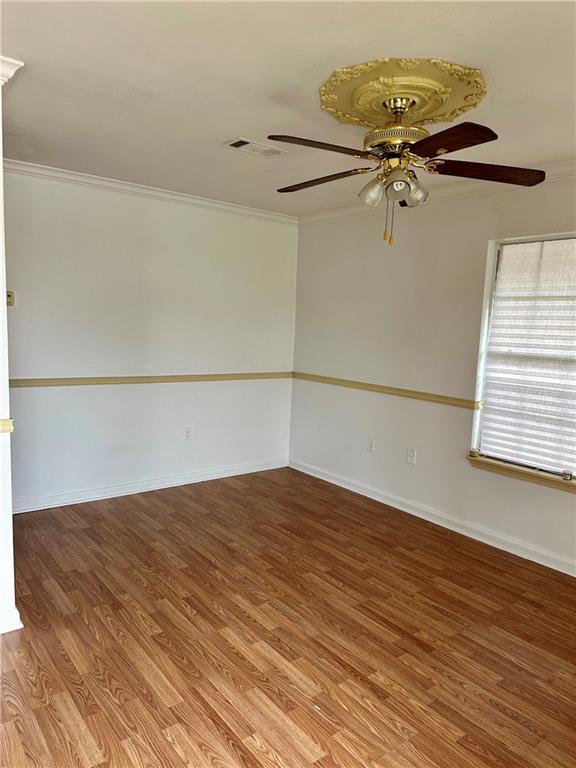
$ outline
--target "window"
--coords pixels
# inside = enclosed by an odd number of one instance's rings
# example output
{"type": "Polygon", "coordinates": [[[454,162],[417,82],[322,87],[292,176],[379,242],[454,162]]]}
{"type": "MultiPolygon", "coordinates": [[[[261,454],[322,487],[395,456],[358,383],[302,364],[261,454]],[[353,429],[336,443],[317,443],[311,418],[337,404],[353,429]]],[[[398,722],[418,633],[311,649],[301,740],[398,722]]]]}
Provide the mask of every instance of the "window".
{"type": "Polygon", "coordinates": [[[564,237],[539,241],[507,243],[499,245],[494,272],[495,276],[480,358],[478,398],[485,403],[476,418],[473,449],[476,455],[562,475],[567,479],[576,476],[576,237],[564,237]]]}

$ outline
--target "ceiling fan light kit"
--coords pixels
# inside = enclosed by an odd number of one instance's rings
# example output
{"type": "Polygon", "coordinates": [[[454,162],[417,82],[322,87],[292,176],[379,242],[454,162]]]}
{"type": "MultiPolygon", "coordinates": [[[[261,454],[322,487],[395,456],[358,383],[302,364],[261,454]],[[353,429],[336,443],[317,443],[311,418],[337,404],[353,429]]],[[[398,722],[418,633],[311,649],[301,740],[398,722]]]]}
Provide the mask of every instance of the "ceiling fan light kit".
{"type": "Polygon", "coordinates": [[[410,180],[406,172],[400,167],[396,167],[386,175],[385,195],[388,199],[395,202],[406,201],[409,196],[411,191],[410,180]]]}
{"type": "Polygon", "coordinates": [[[407,207],[415,207],[425,202],[428,197],[429,193],[421,182],[417,178],[413,172],[410,180],[411,190],[410,194],[406,200],[407,207]]]}
{"type": "Polygon", "coordinates": [[[481,70],[438,59],[386,58],[337,69],[320,88],[320,107],[340,122],[369,127],[362,150],[287,135],[270,135],[268,139],[350,155],[374,163],[373,167],[361,167],[281,188],[277,192],[291,192],[363,173],[379,172],[357,195],[368,205],[375,208],[385,196],[387,204],[387,221],[391,202],[391,230],[386,226],[384,239],[391,244],[395,202],[402,207],[416,207],[426,201],[429,193],[415,175],[413,167],[435,174],[493,181],[531,187],[545,180],[545,172],[539,170],[444,159],[442,155],[498,139],[497,135],[490,128],[470,122],[465,122],[432,135],[423,124],[450,122],[480,103],[486,94],[486,86],[481,70]]]}
{"type": "Polygon", "coordinates": [[[380,203],[384,195],[386,184],[386,176],[380,173],[378,176],[370,181],[362,188],[358,194],[358,197],[366,204],[374,208],[376,208],[380,203]]]}

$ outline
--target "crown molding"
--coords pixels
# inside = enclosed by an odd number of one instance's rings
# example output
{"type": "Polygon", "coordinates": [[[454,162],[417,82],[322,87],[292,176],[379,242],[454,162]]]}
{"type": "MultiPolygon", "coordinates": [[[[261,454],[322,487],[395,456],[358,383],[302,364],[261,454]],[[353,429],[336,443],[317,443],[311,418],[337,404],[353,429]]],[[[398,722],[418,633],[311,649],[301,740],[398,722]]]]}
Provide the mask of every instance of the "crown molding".
{"type": "MultiPolygon", "coordinates": [[[[293,216],[187,194],[125,181],[10,159],[4,159],[4,174],[29,176],[137,196],[150,198],[212,210],[216,210],[280,222],[304,228],[330,222],[348,220],[361,219],[376,215],[376,211],[363,205],[352,205],[299,216],[293,216]]],[[[486,197],[512,191],[509,185],[484,182],[465,181],[443,186],[433,190],[429,199],[427,205],[476,197],[486,197]]],[[[563,161],[546,165],[547,183],[576,178],[576,169],[574,165],[563,161]]]]}
{"type": "MultiPolygon", "coordinates": [[[[473,181],[465,181],[446,185],[431,190],[427,206],[435,204],[468,198],[481,197],[487,197],[512,191],[515,187],[505,184],[495,184],[491,182],[473,181]]],[[[378,212],[362,204],[355,204],[300,216],[298,220],[299,226],[303,228],[337,221],[361,219],[376,216],[378,212]]],[[[545,168],[547,175],[545,183],[551,183],[567,179],[576,179],[576,168],[572,162],[561,161],[547,164],[545,168]]]]}
{"type": "Polygon", "coordinates": [[[15,73],[18,69],[24,66],[24,62],[3,56],[0,56],[0,86],[3,86],[15,73]]]}
{"type": "Polygon", "coordinates": [[[136,196],[161,200],[167,202],[190,206],[202,209],[215,210],[245,216],[250,216],[297,226],[298,221],[296,217],[264,210],[163,189],[89,174],[9,159],[4,159],[4,174],[29,176],[50,181],[55,181],[136,196]]]}

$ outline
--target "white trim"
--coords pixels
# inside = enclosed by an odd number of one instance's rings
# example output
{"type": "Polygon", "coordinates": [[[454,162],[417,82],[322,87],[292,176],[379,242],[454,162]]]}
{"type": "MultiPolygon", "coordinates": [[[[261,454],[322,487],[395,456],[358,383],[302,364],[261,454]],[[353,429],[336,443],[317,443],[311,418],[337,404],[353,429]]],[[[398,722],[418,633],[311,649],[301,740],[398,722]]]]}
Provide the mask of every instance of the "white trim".
{"type": "MultiPolygon", "coordinates": [[[[31,176],[47,180],[74,184],[99,189],[150,198],[212,210],[218,210],[241,215],[253,216],[305,228],[309,226],[338,221],[346,221],[378,215],[377,211],[364,205],[354,205],[322,211],[297,217],[265,210],[240,205],[125,181],[10,159],[4,159],[4,174],[31,176]]],[[[433,190],[426,205],[482,196],[482,197],[513,191],[509,185],[484,182],[467,181],[446,185],[433,190]]],[[[576,169],[562,161],[553,165],[548,163],[546,184],[576,177],[576,169]]]]}
{"type": "Polygon", "coordinates": [[[549,242],[557,240],[572,239],[576,238],[576,231],[571,231],[571,232],[548,234],[545,233],[526,236],[516,236],[497,239],[493,241],[498,247],[502,245],[520,244],[536,242],[549,242]]]}
{"type": "Polygon", "coordinates": [[[447,513],[412,500],[396,496],[306,463],[291,460],[289,466],[294,469],[334,484],[438,525],[513,554],[576,577],[576,564],[574,560],[516,538],[473,523],[464,522],[447,513]]]}
{"type": "Polygon", "coordinates": [[[19,612],[16,607],[7,611],[0,612],[0,635],[6,633],[21,629],[23,628],[23,624],[19,612]]]}
{"type": "Polygon", "coordinates": [[[3,86],[15,73],[19,69],[24,66],[23,62],[3,56],[0,56],[0,86],[3,86]]]}
{"type": "Polygon", "coordinates": [[[259,218],[297,226],[297,218],[292,216],[187,194],[121,180],[107,178],[79,172],[8,159],[4,159],[4,174],[30,176],[50,181],[56,181],[137,196],[149,198],[211,210],[216,210],[239,215],[252,216],[259,218]]]}
{"type": "Polygon", "coordinates": [[[14,499],[13,504],[13,513],[23,513],[38,510],[111,498],[216,479],[279,468],[288,466],[288,457],[273,459],[268,459],[231,465],[223,465],[181,474],[148,479],[126,483],[79,490],[73,490],[37,497],[14,499]]]}
{"type": "MultiPolygon", "coordinates": [[[[484,394],[485,364],[490,323],[500,245],[500,240],[489,240],[488,245],[481,316],[481,324],[478,355],[477,359],[475,393],[475,398],[477,402],[483,401],[484,394]]],[[[474,411],[471,444],[471,450],[477,450],[479,442],[481,414],[481,409],[474,411]]]]}
{"type": "MultiPolygon", "coordinates": [[[[469,180],[445,185],[430,190],[430,196],[426,205],[453,201],[467,198],[484,197],[513,191],[514,187],[507,184],[496,184],[492,182],[473,181],[469,180]]],[[[338,221],[347,221],[380,215],[378,211],[365,205],[354,204],[346,207],[337,208],[301,216],[298,218],[300,228],[338,221]]],[[[547,174],[545,184],[576,177],[576,169],[573,164],[564,162],[548,164],[545,169],[547,174]]]]}

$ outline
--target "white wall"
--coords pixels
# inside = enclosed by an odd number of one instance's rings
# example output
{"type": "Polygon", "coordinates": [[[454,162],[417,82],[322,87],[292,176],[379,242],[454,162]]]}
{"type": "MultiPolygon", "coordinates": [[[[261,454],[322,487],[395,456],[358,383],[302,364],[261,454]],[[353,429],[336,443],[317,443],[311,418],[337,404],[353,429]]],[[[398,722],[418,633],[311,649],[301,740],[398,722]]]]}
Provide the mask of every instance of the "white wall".
{"type": "MultiPolygon", "coordinates": [[[[187,204],[11,172],[6,177],[8,281],[18,300],[9,313],[10,376],[23,378],[286,371],[292,370],[297,229],[295,223],[277,216],[187,204]]],[[[13,441],[14,509],[25,510],[287,463],[291,380],[279,380],[11,389],[12,411],[16,425],[13,441]],[[193,440],[183,441],[184,428],[193,427],[193,440]]]]}
{"type": "MultiPolygon", "coordinates": [[[[487,246],[489,239],[574,230],[574,180],[551,182],[539,187],[428,204],[399,214],[394,248],[382,242],[382,212],[301,224],[299,237],[294,223],[278,217],[191,205],[12,173],[6,177],[9,287],[17,292],[17,306],[10,311],[11,378],[297,370],[473,399],[487,246]],[[293,357],[297,241],[299,245],[295,353],[293,357]]],[[[287,463],[292,395],[291,464],[458,530],[564,570],[574,570],[576,503],[575,496],[471,468],[466,458],[470,443],[472,414],[470,410],[297,380],[280,380],[12,389],[15,510],[20,511],[282,465],[287,463]],[[416,467],[403,462],[407,446],[417,449],[416,467]],[[367,437],[377,438],[376,453],[366,452],[367,437]],[[184,428],[191,426],[194,439],[183,441],[184,428]]]]}
{"type": "MultiPolygon", "coordinates": [[[[514,189],[489,196],[430,203],[419,209],[401,211],[396,221],[396,245],[390,248],[382,239],[382,212],[302,225],[300,230],[297,292],[295,370],[474,399],[476,370],[487,247],[489,239],[571,231],[575,229],[574,180],[569,178],[529,189],[514,189]]],[[[472,410],[296,380],[293,388],[291,464],[348,486],[435,521],[561,569],[576,573],[576,496],[472,468],[466,459],[471,440],[472,410]],[[417,449],[416,466],[404,463],[406,447],[417,449]],[[368,436],[377,438],[377,451],[372,454],[365,449],[368,436]]]]}

